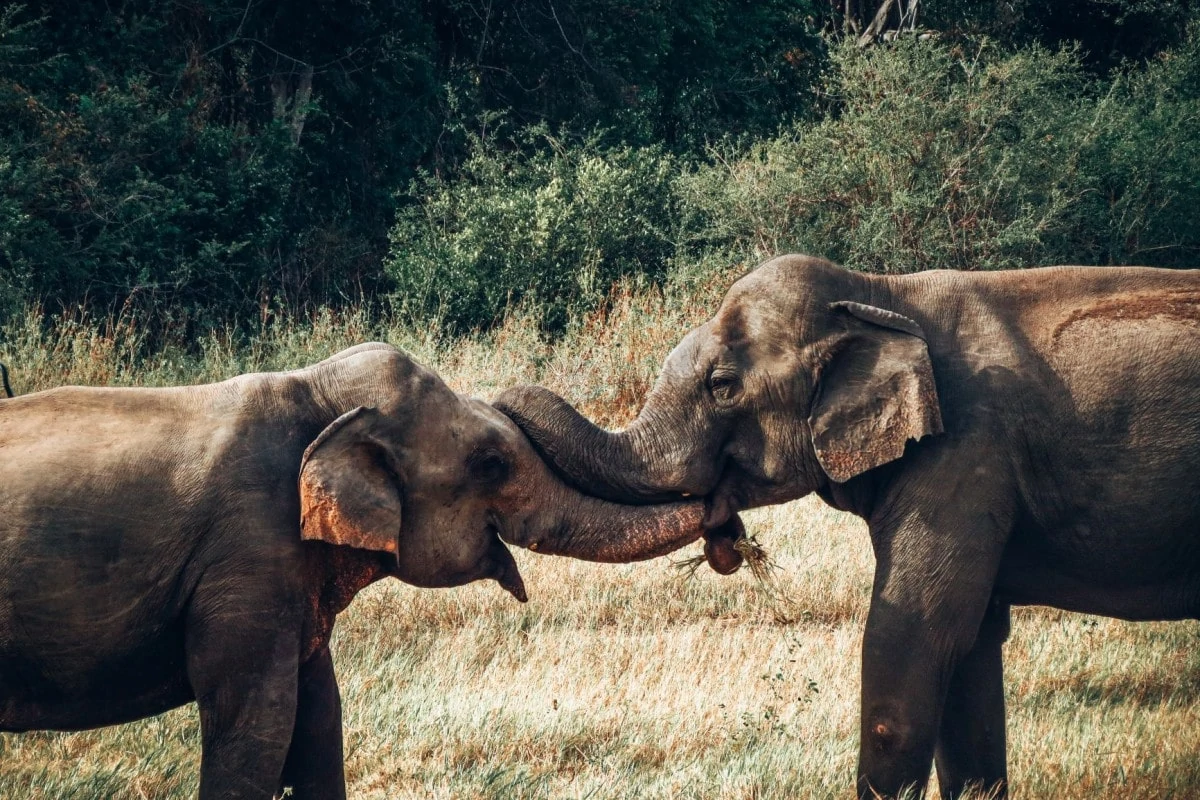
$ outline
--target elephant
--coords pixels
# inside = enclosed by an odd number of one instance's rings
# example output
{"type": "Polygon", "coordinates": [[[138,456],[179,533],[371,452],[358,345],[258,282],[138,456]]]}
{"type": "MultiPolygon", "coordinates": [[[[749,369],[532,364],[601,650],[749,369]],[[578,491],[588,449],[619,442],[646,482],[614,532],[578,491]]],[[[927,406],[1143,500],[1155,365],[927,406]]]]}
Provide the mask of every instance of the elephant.
{"type": "Polygon", "coordinates": [[[0,363],[0,383],[2,386],[6,398],[12,398],[14,393],[9,382],[9,379],[7,367],[2,363],[0,363]]]}
{"type": "Polygon", "coordinates": [[[451,587],[490,577],[522,603],[527,599],[522,577],[503,541],[535,551],[603,562],[627,562],[661,555],[701,537],[702,501],[625,507],[581,494],[556,478],[512,421],[481,400],[457,395],[431,370],[389,345],[369,342],[297,371],[252,374],[209,385],[157,389],[64,387],[3,400],[0,409],[0,731],[92,729],[145,717],[194,701],[198,704],[202,747],[199,790],[201,800],[272,797],[290,785],[296,798],[345,798],[340,701],[329,644],[335,618],[362,588],[389,575],[419,587],[451,587]]]}
{"type": "Polygon", "coordinates": [[[1134,620],[1200,617],[1200,272],[1134,267],[1059,267],[983,272],[937,270],[908,275],[862,274],[814,257],[785,254],[763,263],[731,285],[714,317],[687,334],[668,357],[637,418],[622,432],[605,432],[548,389],[518,385],[499,394],[494,404],[517,422],[556,471],[585,492],[619,502],[660,502],[685,495],[704,498],[709,527],[736,511],[817,493],[826,503],[866,520],[876,564],[863,640],[858,791],[861,798],[923,791],[933,761],[943,797],[959,797],[971,783],[1008,790],[1001,646],[1008,636],[1010,606],[1034,604],[1134,620]]]}

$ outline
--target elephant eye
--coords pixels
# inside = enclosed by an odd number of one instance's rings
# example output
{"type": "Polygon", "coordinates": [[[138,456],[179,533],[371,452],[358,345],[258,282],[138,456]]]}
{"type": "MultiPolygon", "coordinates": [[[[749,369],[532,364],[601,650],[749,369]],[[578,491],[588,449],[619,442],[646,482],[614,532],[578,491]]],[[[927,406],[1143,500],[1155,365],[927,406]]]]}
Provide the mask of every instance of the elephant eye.
{"type": "Polygon", "coordinates": [[[736,373],[721,369],[714,369],[709,376],[708,384],[710,393],[719,402],[730,402],[736,398],[741,389],[741,383],[736,373]]]}
{"type": "Polygon", "coordinates": [[[494,450],[484,450],[473,453],[468,460],[468,471],[472,478],[480,483],[491,484],[497,484],[507,479],[510,469],[507,459],[500,453],[494,450]]]}

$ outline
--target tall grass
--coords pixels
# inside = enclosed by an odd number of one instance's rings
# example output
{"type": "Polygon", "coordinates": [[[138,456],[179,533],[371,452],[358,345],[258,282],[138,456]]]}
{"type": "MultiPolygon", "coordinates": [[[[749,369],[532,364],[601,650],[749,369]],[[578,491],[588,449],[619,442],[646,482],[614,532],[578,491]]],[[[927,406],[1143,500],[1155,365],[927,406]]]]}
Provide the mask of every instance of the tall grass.
{"type": "MultiPolygon", "coordinates": [[[[339,620],[333,647],[344,700],[347,777],[354,798],[732,798],[737,799],[849,797],[857,749],[860,640],[874,564],[862,522],[809,499],[747,514],[747,524],[777,559],[785,613],[743,573],[725,579],[704,570],[687,580],[668,558],[627,566],[595,565],[516,552],[532,601],[520,606],[491,582],[435,592],[388,581],[365,590],[339,620]]],[[[434,368],[458,391],[488,396],[513,383],[535,379],[562,393],[607,425],[629,420],[666,354],[685,329],[709,315],[727,276],[703,290],[618,288],[602,310],[573,320],[564,338],[549,342],[539,334],[535,313],[518,308],[490,333],[449,340],[436,328],[356,312],[322,313],[303,320],[266,317],[253,339],[216,331],[194,347],[147,348],[134,321],[69,315],[46,327],[33,312],[0,328],[0,353],[21,392],[67,383],[146,385],[218,379],[248,370],[299,367],[366,338],[391,340],[434,368]]],[[[1019,796],[1065,798],[1183,798],[1200,794],[1200,623],[1126,623],[1042,609],[1018,609],[1005,655],[1012,781],[1019,796]]],[[[0,798],[188,798],[195,794],[199,752],[196,713],[187,708],[133,724],[74,734],[0,735],[0,798]]]]}

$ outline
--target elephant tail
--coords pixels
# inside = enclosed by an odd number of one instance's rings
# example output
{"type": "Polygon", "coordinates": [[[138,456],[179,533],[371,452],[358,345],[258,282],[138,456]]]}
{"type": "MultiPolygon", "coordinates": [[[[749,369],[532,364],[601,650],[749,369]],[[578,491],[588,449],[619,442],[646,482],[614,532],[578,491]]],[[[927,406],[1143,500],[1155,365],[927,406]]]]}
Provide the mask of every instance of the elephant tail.
{"type": "Polygon", "coordinates": [[[3,387],[6,397],[11,398],[14,396],[9,380],[7,367],[2,363],[0,363],[0,381],[2,381],[3,387]]]}

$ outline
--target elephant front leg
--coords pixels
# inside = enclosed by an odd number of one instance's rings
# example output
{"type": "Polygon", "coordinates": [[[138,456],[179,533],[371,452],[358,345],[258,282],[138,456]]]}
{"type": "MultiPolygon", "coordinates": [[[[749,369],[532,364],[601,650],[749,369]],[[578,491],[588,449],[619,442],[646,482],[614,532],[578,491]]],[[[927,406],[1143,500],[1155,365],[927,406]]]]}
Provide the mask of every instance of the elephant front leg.
{"type": "Polygon", "coordinates": [[[297,615],[282,612],[273,600],[271,585],[214,580],[210,586],[201,585],[194,595],[185,630],[185,652],[188,676],[199,710],[202,747],[199,800],[270,800],[277,792],[294,725],[296,712],[300,621],[297,615]]]}
{"type": "Polygon", "coordinates": [[[993,602],[989,607],[974,645],[961,660],[951,680],[943,712],[935,760],[942,798],[959,798],[971,786],[983,789],[990,798],[1006,797],[1007,783],[1005,711],[1002,666],[1002,645],[1009,633],[1009,606],[993,602]]]}
{"type": "MultiPolygon", "coordinates": [[[[959,733],[964,725],[957,706],[948,730],[942,730],[943,711],[960,667],[967,667],[962,679],[969,685],[990,662],[981,655],[978,664],[972,653],[989,602],[1001,545],[995,532],[964,524],[935,528],[911,521],[890,530],[872,531],[877,557],[875,584],[863,642],[861,730],[858,793],[861,798],[920,796],[925,790],[940,733],[959,733]]],[[[970,773],[978,762],[992,763],[995,754],[979,754],[975,742],[970,742],[950,756],[970,773]]],[[[956,704],[971,694],[966,686],[952,694],[956,704]]]]}
{"type": "Polygon", "coordinates": [[[189,655],[189,675],[196,693],[201,727],[202,750],[199,800],[270,800],[277,790],[292,734],[296,704],[297,650],[295,646],[290,660],[269,648],[265,651],[252,648],[241,653],[230,653],[221,648],[204,648],[196,658],[189,655]]]}
{"type": "Polygon", "coordinates": [[[291,744],[283,771],[282,786],[291,788],[293,797],[299,800],[344,800],[346,793],[344,774],[341,705],[331,654],[327,646],[300,668],[297,712],[291,744]]]}
{"type": "Polygon", "coordinates": [[[863,646],[858,793],[862,799],[897,798],[909,793],[915,797],[923,794],[932,763],[944,695],[943,683],[950,666],[933,641],[926,637],[919,619],[906,619],[892,609],[881,609],[876,599],[869,615],[863,646]]]}

